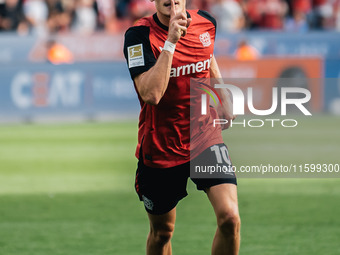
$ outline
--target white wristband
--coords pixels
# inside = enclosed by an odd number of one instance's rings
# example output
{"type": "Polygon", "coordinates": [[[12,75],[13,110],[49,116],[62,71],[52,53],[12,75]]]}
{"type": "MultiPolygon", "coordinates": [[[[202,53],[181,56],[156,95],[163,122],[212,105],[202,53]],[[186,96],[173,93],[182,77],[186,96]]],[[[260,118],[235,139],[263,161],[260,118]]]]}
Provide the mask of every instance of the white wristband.
{"type": "Polygon", "coordinates": [[[170,52],[170,53],[174,54],[176,46],[176,44],[174,44],[166,40],[163,48],[162,51],[165,50],[170,52]]]}

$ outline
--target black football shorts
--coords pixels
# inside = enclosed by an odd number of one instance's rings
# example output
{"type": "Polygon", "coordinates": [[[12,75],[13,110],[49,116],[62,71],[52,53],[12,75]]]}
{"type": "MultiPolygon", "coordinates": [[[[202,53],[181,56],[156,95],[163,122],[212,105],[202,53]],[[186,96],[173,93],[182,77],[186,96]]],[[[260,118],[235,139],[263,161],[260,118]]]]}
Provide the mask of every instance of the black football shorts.
{"type": "MultiPolygon", "coordinates": [[[[180,200],[187,196],[187,180],[190,176],[190,162],[184,163],[184,164],[169,168],[152,168],[145,165],[144,164],[141,156],[136,173],[135,188],[140,200],[144,202],[145,210],[151,214],[160,215],[168,212],[174,208],[180,200]]],[[[205,190],[210,187],[225,183],[229,183],[237,185],[236,175],[233,172],[232,175],[224,178],[221,177],[217,178],[190,178],[195,183],[198,190],[205,190]]],[[[201,164],[202,161],[207,162],[210,164],[217,164],[218,159],[215,152],[211,146],[204,151],[198,157],[192,160],[191,164],[201,164]]],[[[226,144],[218,144],[214,147],[218,146],[223,151],[227,150],[226,144]]],[[[229,169],[231,166],[224,163],[229,169]]]]}

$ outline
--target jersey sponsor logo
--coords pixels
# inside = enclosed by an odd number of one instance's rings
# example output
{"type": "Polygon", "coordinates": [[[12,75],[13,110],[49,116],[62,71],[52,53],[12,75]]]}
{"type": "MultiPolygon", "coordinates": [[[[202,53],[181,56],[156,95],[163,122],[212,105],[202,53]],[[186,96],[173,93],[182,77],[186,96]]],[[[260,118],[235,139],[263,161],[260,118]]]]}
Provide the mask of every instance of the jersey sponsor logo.
{"type": "Polygon", "coordinates": [[[128,47],[128,56],[129,68],[141,66],[143,66],[145,65],[144,60],[143,49],[143,45],[141,44],[137,44],[139,45],[135,45],[128,47]]]}
{"type": "Polygon", "coordinates": [[[211,58],[210,58],[203,61],[200,61],[196,63],[192,63],[185,65],[180,66],[175,68],[176,67],[171,68],[170,73],[170,77],[176,77],[193,74],[195,73],[199,73],[203,71],[208,70],[210,67],[211,62],[211,58]]]}
{"type": "Polygon", "coordinates": [[[211,41],[209,32],[206,32],[204,33],[199,36],[200,40],[204,47],[209,47],[211,45],[211,41]]]}

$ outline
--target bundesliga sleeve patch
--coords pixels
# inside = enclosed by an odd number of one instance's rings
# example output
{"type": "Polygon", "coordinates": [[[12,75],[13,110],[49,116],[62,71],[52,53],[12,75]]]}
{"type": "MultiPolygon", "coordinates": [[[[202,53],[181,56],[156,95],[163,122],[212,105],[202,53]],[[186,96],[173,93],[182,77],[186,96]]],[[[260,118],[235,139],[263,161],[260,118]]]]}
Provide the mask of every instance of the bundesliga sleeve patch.
{"type": "Polygon", "coordinates": [[[135,45],[128,47],[128,56],[129,68],[131,68],[145,65],[144,61],[143,46],[142,44],[137,44],[139,45],[135,45]]]}

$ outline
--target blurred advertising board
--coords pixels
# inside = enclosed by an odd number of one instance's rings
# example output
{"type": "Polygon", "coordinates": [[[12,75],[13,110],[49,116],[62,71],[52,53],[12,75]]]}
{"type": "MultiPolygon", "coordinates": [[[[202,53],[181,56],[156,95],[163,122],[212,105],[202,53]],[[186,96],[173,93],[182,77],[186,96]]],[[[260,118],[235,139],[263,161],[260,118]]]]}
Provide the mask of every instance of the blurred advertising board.
{"type": "Polygon", "coordinates": [[[267,58],[250,61],[238,61],[225,57],[218,57],[217,60],[223,78],[228,81],[233,82],[245,92],[248,87],[255,87],[257,91],[254,91],[254,104],[260,109],[267,109],[271,106],[272,88],[276,87],[280,89],[281,86],[300,87],[308,89],[311,93],[312,96],[309,107],[313,113],[317,113],[323,111],[323,82],[323,63],[320,58],[267,58]]]}
{"type": "Polygon", "coordinates": [[[108,35],[103,33],[97,33],[90,35],[70,34],[66,34],[49,37],[39,37],[31,35],[25,36],[19,36],[14,33],[6,33],[2,32],[0,38],[0,63],[7,63],[40,62],[42,63],[46,61],[47,44],[51,39],[63,45],[71,51],[76,62],[103,61],[123,60],[123,41],[124,37],[123,34],[108,35]]]}
{"type": "Polygon", "coordinates": [[[136,94],[125,63],[121,62],[112,62],[108,63],[88,63],[69,65],[61,65],[55,66],[51,64],[42,64],[7,66],[2,67],[0,71],[1,80],[0,93],[0,122],[15,121],[33,121],[41,119],[49,119],[58,118],[65,119],[75,117],[89,119],[107,118],[112,119],[138,115],[139,106],[136,94]]]}
{"type": "MultiPolygon", "coordinates": [[[[137,118],[140,107],[125,61],[111,62],[79,63],[68,65],[53,65],[48,63],[22,64],[12,64],[4,65],[0,71],[1,82],[0,91],[0,122],[17,121],[32,121],[60,119],[82,120],[87,119],[99,120],[104,119],[113,120],[125,118],[137,118]]],[[[314,112],[319,112],[323,110],[323,82],[317,78],[322,76],[322,61],[317,58],[294,58],[264,59],[253,61],[241,62],[221,57],[217,59],[220,66],[223,77],[227,79],[239,79],[246,78],[248,83],[237,83],[242,89],[246,89],[253,80],[262,81],[255,84],[254,105],[259,109],[267,109],[271,104],[272,87],[280,85],[279,80],[283,78],[296,78],[300,81],[304,81],[303,84],[293,85],[307,88],[311,92],[312,96],[309,107],[314,112]]]]}
{"type": "Polygon", "coordinates": [[[30,50],[28,56],[29,61],[34,62],[42,62],[46,60],[46,45],[48,41],[52,39],[61,44],[67,47],[73,54],[74,58],[77,62],[96,61],[102,61],[123,60],[123,42],[124,36],[119,34],[120,35],[107,35],[102,33],[98,33],[93,35],[82,35],[70,34],[47,39],[41,38],[37,38],[36,42],[30,50]]]}
{"type": "Polygon", "coordinates": [[[327,77],[325,85],[325,100],[326,104],[325,107],[327,111],[333,114],[340,115],[340,60],[334,60],[336,59],[330,60],[330,59],[325,61],[325,76],[327,77]]]}
{"type": "Polygon", "coordinates": [[[325,58],[336,59],[340,59],[340,33],[327,31],[300,33],[274,32],[273,31],[247,31],[246,33],[230,34],[217,34],[217,39],[215,45],[216,55],[223,56],[230,56],[234,54],[240,42],[245,40],[259,51],[262,56],[282,56],[284,57],[288,55],[293,56],[320,56],[325,58]]]}

